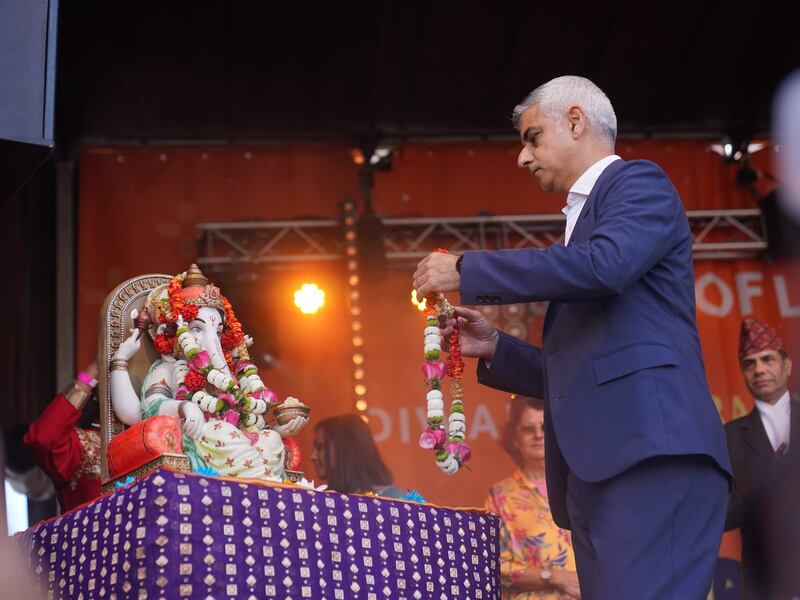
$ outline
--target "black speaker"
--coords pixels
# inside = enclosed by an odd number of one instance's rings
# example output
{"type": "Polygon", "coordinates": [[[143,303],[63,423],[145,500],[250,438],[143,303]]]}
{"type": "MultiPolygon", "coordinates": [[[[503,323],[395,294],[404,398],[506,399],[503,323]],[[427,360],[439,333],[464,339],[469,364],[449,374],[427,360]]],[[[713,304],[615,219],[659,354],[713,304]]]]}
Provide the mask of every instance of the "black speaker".
{"type": "Polygon", "coordinates": [[[56,40],[58,0],[0,0],[0,204],[15,193],[50,155],[54,146],[56,40]]]}

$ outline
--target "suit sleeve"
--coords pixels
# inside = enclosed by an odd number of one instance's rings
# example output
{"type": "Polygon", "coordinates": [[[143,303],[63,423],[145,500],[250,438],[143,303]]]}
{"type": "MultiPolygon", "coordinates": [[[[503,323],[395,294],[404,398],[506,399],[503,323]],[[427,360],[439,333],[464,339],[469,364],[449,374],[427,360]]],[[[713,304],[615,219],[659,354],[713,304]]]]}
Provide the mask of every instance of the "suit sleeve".
{"type": "Polygon", "coordinates": [[[738,449],[737,429],[729,423],[725,428],[727,443],[734,471],[734,476],[726,516],[724,530],[728,531],[740,528],[743,521],[748,500],[747,494],[741,487],[741,481],[737,479],[736,474],[738,463],[735,453],[735,449],[738,449]]]}
{"type": "Polygon", "coordinates": [[[470,252],[465,254],[461,268],[461,302],[467,304],[478,304],[478,295],[490,296],[495,302],[504,304],[547,300],[560,301],[583,301],[621,294],[655,265],[675,246],[680,223],[686,223],[686,217],[676,191],[663,171],[652,163],[637,160],[623,166],[604,194],[591,199],[598,203],[595,223],[589,239],[566,246],[559,244],[543,249],[530,248],[511,250],[470,252]]]}
{"type": "Polygon", "coordinates": [[[82,413],[72,406],[63,394],[58,394],[31,425],[24,439],[36,462],[51,479],[56,486],[62,485],[70,481],[80,462],[82,449],[74,427],[82,413]]]}
{"type": "Polygon", "coordinates": [[[540,398],[544,398],[544,390],[541,349],[503,332],[499,332],[500,337],[498,342],[496,351],[490,369],[483,360],[479,361],[477,369],[478,381],[482,384],[502,391],[540,398]]]}

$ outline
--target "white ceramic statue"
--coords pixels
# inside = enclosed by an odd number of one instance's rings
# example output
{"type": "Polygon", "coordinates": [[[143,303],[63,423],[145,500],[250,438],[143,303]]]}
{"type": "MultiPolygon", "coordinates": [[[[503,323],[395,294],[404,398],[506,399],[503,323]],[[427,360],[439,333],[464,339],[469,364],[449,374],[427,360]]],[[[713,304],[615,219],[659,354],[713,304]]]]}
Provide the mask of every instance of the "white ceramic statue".
{"type": "Polygon", "coordinates": [[[275,394],[264,385],[248,355],[247,347],[252,341],[244,334],[230,304],[215,286],[211,285],[195,264],[188,271],[177,276],[167,285],[152,290],[142,314],[132,314],[138,326],[120,346],[110,362],[111,399],[114,412],[124,424],[131,425],[142,419],[157,415],[176,415],[183,419],[183,448],[195,470],[211,467],[222,475],[253,478],[282,479],[284,475],[284,446],[282,438],[295,435],[308,421],[308,408],[294,398],[288,398],[279,406],[275,394]],[[135,390],[127,371],[127,361],[141,348],[141,330],[147,330],[161,357],[151,365],[140,394],[135,390]],[[269,423],[267,419],[271,408],[278,421],[269,423]]]}

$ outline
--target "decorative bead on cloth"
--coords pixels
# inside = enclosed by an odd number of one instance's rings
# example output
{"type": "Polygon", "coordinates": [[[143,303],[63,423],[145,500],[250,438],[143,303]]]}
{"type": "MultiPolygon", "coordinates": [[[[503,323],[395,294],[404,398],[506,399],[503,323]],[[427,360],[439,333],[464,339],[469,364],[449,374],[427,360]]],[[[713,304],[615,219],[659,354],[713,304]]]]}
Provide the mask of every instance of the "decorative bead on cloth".
{"type": "Polygon", "coordinates": [[[740,361],[747,356],[768,350],[781,351],[785,349],[783,342],[775,329],[769,325],[761,321],[754,318],[747,318],[742,321],[738,356],[740,361]]]}

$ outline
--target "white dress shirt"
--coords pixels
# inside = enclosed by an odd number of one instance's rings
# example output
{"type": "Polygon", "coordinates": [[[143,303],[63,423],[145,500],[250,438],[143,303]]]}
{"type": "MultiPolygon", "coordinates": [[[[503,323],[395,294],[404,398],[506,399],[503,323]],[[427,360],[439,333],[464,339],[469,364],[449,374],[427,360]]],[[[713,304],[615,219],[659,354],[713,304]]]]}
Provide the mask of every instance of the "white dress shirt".
{"type": "Polygon", "coordinates": [[[788,389],[784,394],[774,405],[764,401],[758,400],[755,401],[761,420],[774,452],[782,445],[780,444],[785,444],[785,449],[788,450],[790,439],[791,420],[790,415],[791,408],[790,399],[790,395],[788,389]]]}
{"type": "Polygon", "coordinates": [[[582,210],[586,200],[591,192],[597,180],[608,165],[622,157],[615,155],[610,155],[598,161],[591,166],[582,174],[571,188],[567,197],[567,204],[561,211],[566,215],[566,224],[564,245],[568,244],[573,230],[582,210]]]}

